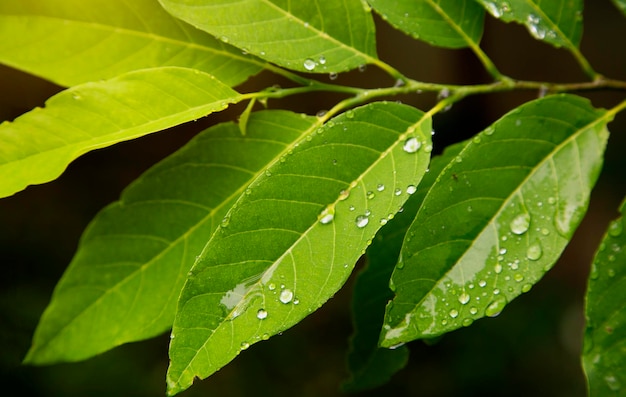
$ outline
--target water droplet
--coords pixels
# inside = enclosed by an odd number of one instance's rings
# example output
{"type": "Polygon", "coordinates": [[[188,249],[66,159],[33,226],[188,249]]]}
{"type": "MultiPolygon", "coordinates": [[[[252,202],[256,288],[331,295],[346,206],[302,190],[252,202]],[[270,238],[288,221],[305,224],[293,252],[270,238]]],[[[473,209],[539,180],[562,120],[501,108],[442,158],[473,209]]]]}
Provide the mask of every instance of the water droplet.
{"type": "Polygon", "coordinates": [[[500,290],[499,288],[495,288],[493,291],[494,296],[495,295],[499,295],[501,291],[500,290]]]}
{"type": "Polygon", "coordinates": [[[229,38],[226,36],[221,36],[220,39],[222,42],[227,43],[229,42],[229,38]]]}
{"type": "Polygon", "coordinates": [[[462,325],[466,327],[468,327],[472,324],[474,320],[470,318],[466,318],[462,321],[462,325]]]}
{"type": "Polygon", "coordinates": [[[385,185],[383,184],[378,184],[377,187],[377,191],[379,191],[380,192],[385,190],[385,185]]]}
{"type": "Polygon", "coordinates": [[[414,194],[417,190],[417,187],[414,185],[408,185],[406,191],[406,193],[410,195],[414,194]]]}
{"type": "Polygon", "coordinates": [[[363,65],[359,65],[358,68],[359,72],[365,72],[367,68],[367,65],[365,64],[361,64],[363,65]]]}
{"type": "Polygon", "coordinates": [[[320,56],[319,59],[319,63],[323,65],[326,63],[326,58],[324,56],[320,56]]]}
{"type": "Polygon", "coordinates": [[[476,307],[471,307],[469,310],[470,314],[474,315],[477,314],[478,310],[476,307]]]}
{"type": "Polygon", "coordinates": [[[404,144],[403,146],[403,150],[408,153],[414,153],[418,151],[421,146],[421,142],[415,137],[410,137],[412,138],[407,139],[404,144]]]}
{"type": "Polygon", "coordinates": [[[480,287],[485,287],[487,283],[486,282],[485,280],[480,280],[478,283],[480,287]]]}
{"type": "Polygon", "coordinates": [[[354,211],[355,209],[356,208],[352,205],[349,206],[349,211],[354,211]]]}
{"type": "Polygon", "coordinates": [[[494,266],[494,272],[497,274],[501,273],[503,269],[502,265],[499,263],[494,266]]]}
{"type": "Polygon", "coordinates": [[[468,303],[471,299],[470,295],[465,292],[463,292],[459,297],[458,299],[460,303],[464,305],[468,303]]]}
{"type": "Polygon", "coordinates": [[[402,193],[402,189],[398,188],[397,187],[394,191],[394,195],[397,196],[401,195],[402,193]]]}
{"type": "Polygon", "coordinates": [[[523,293],[526,293],[530,291],[532,287],[532,285],[530,284],[524,284],[521,289],[523,293]]]}
{"type": "Polygon", "coordinates": [[[280,302],[287,304],[291,302],[293,298],[294,294],[293,293],[290,289],[285,289],[281,291],[279,298],[280,302]]]}
{"type": "Polygon", "coordinates": [[[373,191],[369,191],[366,193],[366,197],[371,200],[372,199],[375,197],[375,193],[373,191]]]}
{"type": "Polygon", "coordinates": [[[355,222],[357,227],[360,228],[364,228],[369,222],[369,217],[366,215],[360,215],[356,217],[355,222]]]}
{"type": "Polygon", "coordinates": [[[621,383],[617,377],[614,375],[610,374],[606,376],[605,375],[604,380],[609,388],[613,391],[619,391],[621,388],[621,383]]]}
{"type": "Polygon", "coordinates": [[[530,223],[530,215],[527,213],[523,213],[518,215],[511,221],[510,225],[511,231],[515,234],[520,235],[525,233],[529,229],[530,223]]]}
{"type": "Polygon", "coordinates": [[[249,348],[250,344],[247,342],[242,342],[240,345],[240,349],[243,350],[245,350],[249,348]]]}
{"type": "Polygon", "coordinates": [[[610,225],[608,230],[608,234],[613,237],[619,237],[621,234],[623,230],[623,226],[621,221],[612,221],[610,225]]]}
{"type": "Polygon", "coordinates": [[[506,248],[502,248],[499,250],[499,254],[501,255],[505,255],[507,253],[507,249],[506,248]]]}
{"type": "Polygon", "coordinates": [[[528,259],[535,261],[542,257],[542,249],[539,243],[533,243],[528,247],[526,255],[528,259]]]}
{"type": "Polygon", "coordinates": [[[483,4],[487,7],[488,12],[490,12],[495,18],[499,18],[501,17],[503,13],[496,3],[492,2],[487,2],[483,4]]]}
{"type": "Polygon", "coordinates": [[[303,65],[306,70],[311,71],[315,69],[316,65],[315,61],[312,60],[307,58],[304,62],[303,65]]]}
{"type": "Polygon", "coordinates": [[[295,305],[298,305],[300,303],[299,299],[295,298],[293,301],[294,306],[295,305]]]}
{"type": "Polygon", "coordinates": [[[616,274],[614,269],[608,269],[607,273],[610,278],[611,278],[615,277],[615,273],[616,274]]]}
{"type": "Polygon", "coordinates": [[[266,318],[267,318],[268,314],[266,310],[262,309],[260,309],[257,311],[257,315],[256,315],[258,319],[262,320],[266,318]]]}
{"type": "Polygon", "coordinates": [[[527,18],[526,25],[533,36],[538,39],[544,39],[546,35],[546,29],[540,25],[540,18],[535,15],[529,14],[527,18]]]}
{"type": "Polygon", "coordinates": [[[230,216],[226,215],[222,220],[220,226],[223,228],[229,227],[228,226],[230,222],[230,216]]]}
{"type": "Polygon", "coordinates": [[[271,291],[275,290],[276,286],[274,283],[271,283],[268,285],[268,289],[271,291]]]}
{"type": "Polygon", "coordinates": [[[333,81],[337,79],[338,77],[338,73],[329,73],[329,79],[333,81]]]}
{"type": "Polygon", "coordinates": [[[380,220],[380,224],[382,225],[386,225],[388,221],[386,218],[381,218],[380,220]]]}
{"type": "Polygon", "coordinates": [[[450,317],[454,318],[458,317],[459,313],[456,309],[451,309],[449,313],[450,317]]]}
{"type": "Polygon", "coordinates": [[[503,296],[499,296],[489,304],[485,310],[485,315],[489,317],[495,317],[499,315],[507,304],[506,298],[503,296]]]}
{"type": "Polygon", "coordinates": [[[326,208],[325,208],[320,214],[318,218],[320,223],[323,224],[329,224],[333,221],[335,213],[335,211],[334,206],[330,206],[326,208]]]}

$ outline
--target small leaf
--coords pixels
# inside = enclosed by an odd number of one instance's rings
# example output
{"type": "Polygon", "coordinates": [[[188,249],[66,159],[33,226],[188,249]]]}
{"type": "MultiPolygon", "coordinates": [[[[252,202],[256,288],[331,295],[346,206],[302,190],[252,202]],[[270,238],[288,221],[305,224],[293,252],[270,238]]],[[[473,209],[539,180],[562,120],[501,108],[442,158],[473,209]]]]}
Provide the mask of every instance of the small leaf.
{"type": "Polygon", "coordinates": [[[589,396],[618,396],[623,395],[626,384],[626,378],[622,370],[626,365],[626,290],[624,286],[626,279],[626,222],[624,216],[626,212],[626,200],[621,203],[621,217],[610,224],[597,252],[591,270],[587,292],[585,313],[587,321],[585,334],[584,349],[582,360],[588,383],[589,396]]]}
{"type": "Polygon", "coordinates": [[[191,266],[204,245],[234,201],[263,168],[317,120],[313,118],[282,111],[253,112],[249,120],[247,137],[242,137],[234,123],[220,124],[201,133],[181,149],[146,172],[124,191],[120,200],[107,207],[96,216],[84,234],[75,257],[59,283],[36,331],[32,347],[25,360],[30,363],[41,364],[54,362],[82,360],[124,343],[144,339],[161,333],[171,327],[179,294],[191,266]]]}
{"type": "Polygon", "coordinates": [[[608,133],[605,126],[611,117],[606,111],[593,109],[587,100],[572,95],[558,95],[536,100],[516,109],[475,137],[441,174],[427,195],[405,239],[400,259],[391,278],[397,295],[387,307],[386,321],[381,338],[382,346],[390,346],[418,338],[433,337],[470,324],[476,319],[496,316],[508,302],[531,288],[555,262],[574,232],[586,209],[590,192],[600,170],[608,133]]]}
{"type": "Polygon", "coordinates": [[[269,61],[293,70],[316,73],[339,73],[376,60],[375,37],[375,29],[370,10],[363,0],[323,1],[247,0],[243,6],[241,0],[223,0],[219,2],[204,0],[159,0],[168,12],[226,42],[269,61]]]}
{"type": "MultiPolygon", "coordinates": [[[[400,212],[377,234],[367,252],[368,264],[356,279],[352,306],[354,327],[354,332],[350,342],[350,349],[347,362],[352,377],[343,384],[344,390],[352,392],[379,386],[387,382],[392,375],[404,367],[408,360],[408,349],[404,346],[397,346],[393,349],[378,348],[378,341],[383,322],[386,303],[394,296],[388,287],[390,276],[398,258],[404,237],[426,194],[443,168],[459,153],[466,143],[461,143],[447,147],[442,155],[433,158],[428,171],[418,186],[417,191],[408,199],[400,212]]],[[[398,189],[398,195],[403,193],[398,189]]]]}
{"type": "Polygon", "coordinates": [[[408,106],[394,103],[372,103],[345,113],[331,120],[296,144],[249,187],[225,217],[194,266],[182,292],[172,334],[168,375],[168,392],[173,395],[189,387],[195,377],[206,378],[251,345],[289,328],[318,308],[340,288],[378,229],[396,213],[408,197],[407,187],[417,184],[425,171],[430,155],[424,148],[430,145],[431,120],[421,112],[408,106]],[[396,189],[402,189],[402,194],[396,195],[396,189]]]}
{"type": "Polygon", "coordinates": [[[395,27],[416,38],[437,46],[448,48],[459,48],[478,45],[482,36],[484,19],[484,9],[473,0],[368,0],[374,9],[382,15],[384,19],[395,27]]]}
{"type": "Polygon", "coordinates": [[[551,44],[556,47],[564,47],[568,49],[578,48],[582,34],[582,18],[583,4],[582,0],[556,0],[552,1],[530,0],[476,0],[481,4],[495,17],[505,22],[513,21],[526,26],[530,34],[537,39],[551,44]]]}
{"type": "Polygon", "coordinates": [[[0,62],[52,81],[63,86],[70,86],[114,77],[135,70],[163,66],[177,66],[194,68],[213,75],[224,84],[235,85],[261,70],[262,65],[257,59],[241,54],[240,50],[222,43],[210,36],[172,17],[154,0],[22,0],[0,2],[0,62]]]}
{"type": "Polygon", "coordinates": [[[89,151],[132,139],[202,117],[212,112],[219,111],[240,99],[240,95],[208,74],[194,70],[175,67],[163,67],[132,72],[104,82],[88,83],[63,91],[48,100],[44,109],[37,108],[19,117],[13,121],[0,124],[0,197],[9,196],[31,185],[50,181],[58,177],[72,160],[89,151]]]}

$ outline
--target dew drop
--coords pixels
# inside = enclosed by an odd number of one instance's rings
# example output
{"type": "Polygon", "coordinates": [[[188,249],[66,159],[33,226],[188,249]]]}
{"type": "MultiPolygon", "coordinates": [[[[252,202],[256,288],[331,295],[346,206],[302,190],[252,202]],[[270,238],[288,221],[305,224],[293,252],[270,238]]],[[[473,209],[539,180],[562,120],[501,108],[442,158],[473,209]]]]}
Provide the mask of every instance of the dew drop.
{"type": "Polygon", "coordinates": [[[282,304],[287,304],[291,302],[293,299],[293,292],[289,289],[285,289],[281,291],[279,298],[280,302],[284,303],[282,304]]]}
{"type": "Polygon", "coordinates": [[[268,285],[268,289],[271,291],[275,290],[276,286],[274,283],[271,283],[268,285]]]}
{"type": "Polygon", "coordinates": [[[450,317],[454,318],[458,317],[459,313],[456,309],[451,309],[449,313],[450,317]]]}
{"type": "Polygon", "coordinates": [[[510,226],[511,231],[515,234],[520,235],[525,233],[529,229],[530,223],[530,215],[527,213],[523,213],[518,215],[511,221],[510,226]]]}
{"type": "Polygon", "coordinates": [[[501,264],[499,263],[494,266],[494,271],[496,274],[500,274],[502,272],[503,268],[501,264]]]}
{"type": "Polygon", "coordinates": [[[381,218],[380,220],[380,224],[382,225],[386,225],[388,222],[389,221],[385,218],[381,218]]]}
{"type": "Polygon", "coordinates": [[[470,314],[474,315],[477,314],[478,310],[476,307],[471,307],[469,310],[470,314]]]}
{"type": "Polygon", "coordinates": [[[473,324],[473,319],[469,318],[465,318],[462,322],[462,325],[466,327],[468,327],[473,324]]]}
{"type": "Polygon", "coordinates": [[[526,254],[527,258],[534,261],[538,260],[542,255],[542,249],[539,243],[532,243],[528,248],[526,254]]]}
{"type": "Polygon", "coordinates": [[[230,218],[227,214],[222,220],[220,226],[223,228],[229,227],[228,226],[230,222],[230,218]]]}
{"type": "Polygon", "coordinates": [[[349,211],[354,211],[355,209],[356,208],[352,205],[349,206],[349,211]]]}
{"type": "Polygon", "coordinates": [[[406,193],[410,195],[414,194],[417,190],[417,187],[414,185],[408,185],[406,191],[406,193]]]}
{"type": "Polygon", "coordinates": [[[377,191],[379,191],[380,192],[385,190],[385,185],[383,184],[378,184],[377,187],[377,191]]]}
{"type": "Polygon", "coordinates": [[[608,230],[608,234],[613,237],[619,237],[623,231],[623,227],[622,222],[618,221],[613,221],[610,225],[608,230]]]}
{"type": "Polygon", "coordinates": [[[375,197],[375,193],[373,191],[369,191],[366,193],[366,197],[371,200],[372,199],[375,197]]]}
{"type": "Polygon", "coordinates": [[[506,298],[504,296],[500,296],[490,303],[489,304],[485,310],[485,315],[489,317],[495,317],[499,315],[507,304],[506,298]]]}
{"type": "Polygon", "coordinates": [[[326,58],[324,56],[320,56],[319,61],[320,64],[324,65],[326,62],[326,58]]]}
{"type": "Polygon", "coordinates": [[[604,380],[609,388],[613,391],[619,391],[621,388],[621,383],[615,375],[610,374],[606,376],[605,375],[604,380]]]}
{"type": "Polygon", "coordinates": [[[262,320],[266,318],[267,318],[268,314],[266,310],[262,309],[260,309],[257,311],[257,315],[256,315],[258,319],[262,320]]]}
{"type": "Polygon", "coordinates": [[[349,197],[350,193],[350,191],[348,190],[341,190],[339,194],[338,200],[340,201],[344,201],[345,200],[349,197]]]}
{"type": "Polygon", "coordinates": [[[336,73],[329,73],[329,79],[332,81],[336,80],[338,78],[338,74],[336,73]]]}
{"type": "Polygon", "coordinates": [[[364,228],[369,222],[369,217],[366,215],[360,215],[356,217],[355,222],[357,227],[360,228],[364,228]]]}
{"type": "Polygon", "coordinates": [[[394,191],[394,195],[397,196],[401,195],[402,193],[402,189],[398,188],[397,187],[394,191]]]}
{"type": "Polygon", "coordinates": [[[245,350],[249,348],[250,344],[247,342],[242,342],[240,345],[240,349],[243,350],[245,350]]]}
{"type": "Polygon", "coordinates": [[[462,304],[464,305],[468,303],[471,299],[470,295],[465,292],[464,292],[458,297],[458,301],[462,304]]]}
{"type": "Polygon", "coordinates": [[[421,142],[415,137],[410,137],[412,138],[407,139],[404,144],[403,146],[403,150],[408,153],[414,153],[418,151],[421,146],[421,142]]]}
{"type": "Polygon", "coordinates": [[[523,293],[526,293],[530,291],[532,287],[532,285],[530,284],[524,284],[521,289],[523,293]]]}
{"type": "Polygon", "coordinates": [[[334,206],[330,206],[326,208],[325,208],[320,214],[318,218],[320,223],[323,224],[329,224],[333,221],[335,213],[335,211],[334,206]]]}
{"type": "Polygon", "coordinates": [[[311,59],[307,58],[304,62],[303,65],[306,70],[311,71],[315,69],[316,65],[315,61],[314,61],[311,59]]]}
{"type": "Polygon", "coordinates": [[[487,284],[485,280],[481,280],[478,282],[479,286],[484,288],[486,285],[487,284]]]}
{"type": "Polygon", "coordinates": [[[514,279],[516,282],[520,282],[524,280],[524,276],[522,274],[518,273],[516,275],[515,273],[514,279]]]}

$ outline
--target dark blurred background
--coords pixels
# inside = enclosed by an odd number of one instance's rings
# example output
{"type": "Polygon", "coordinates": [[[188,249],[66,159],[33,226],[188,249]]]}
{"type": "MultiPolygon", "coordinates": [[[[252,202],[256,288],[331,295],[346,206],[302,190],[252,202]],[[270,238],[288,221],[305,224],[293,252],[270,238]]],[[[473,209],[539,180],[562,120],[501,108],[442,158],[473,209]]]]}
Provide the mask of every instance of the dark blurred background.
{"type": "MultiPolygon", "coordinates": [[[[242,109],[241,105],[199,121],[91,153],[77,159],[57,181],[29,188],[0,202],[0,396],[164,396],[168,335],[123,346],[85,362],[44,367],[20,366],[40,315],[49,301],[53,289],[73,255],[83,229],[99,210],[119,197],[121,190],[148,168],[183,145],[201,129],[222,121],[235,120],[242,109]]],[[[612,133],[607,152],[604,170],[593,193],[589,212],[558,265],[530,292],[513,301],[498,318],[476,321],[471,327],[450,333],[430,347],[422,342],[410,343],[411,357],[408,366],[383,387],[358,396],[570,396],[585,396],[585,384],[579,358],[584,323],[583,308],[586,279],[593,253],[610,219],[617,216],[616,208],[626,192],[626,115],[621,113],[609,127],[612,133]]],[[[251,347],[218,373],[192,387],[181,396],[340,396],[339,383],[347,377],[345,359],[351,327],[349,308],[353,280],[317,312],[287,332],[251,347]]],[[[522,26],[503,24],[488,17],[482,47],[504,74],[520,79],[561,82],[585,81],[585,77],[570,54],[533,40],[522,26]]],[[[475,57],[467,50],[440,50],[410,39],[377,19],[379,56],[410,77],[427,82],[469,84],[489,81],[475,57]]],[[[620,47],[626,35],[626,20],[608,0],[586,1],[582,50],[596,70],[611,78],[626,80],[626,51],[620,47]]],[[[539,95],[535,92],[517,92],[470,97],[435,118],[436,149],[474,135],[512,108],[539,95]]],[[[11,120],[36,106],[42,106],[47,97],[59,91],[60,87],[5,67],[0,67],[0,120],[11,120]]],[[[339,98],[331,95],[315,94],[270,102],[270,107],[290,109],[311,114],[330,108],[339,98]]],[[[372,66],[365,71],[341,74],[336,82],[371,87],[394,84],[372,66]]],[[[598,107],[613,107],[626,96],[624,92],[602,91],[584,94],[598,107]]],[[[265,72],[238,88],[243,92],[287,83],[265,72]]],[[[434,93],[395,98],[426,110],[435,103],[434,93]]]]}

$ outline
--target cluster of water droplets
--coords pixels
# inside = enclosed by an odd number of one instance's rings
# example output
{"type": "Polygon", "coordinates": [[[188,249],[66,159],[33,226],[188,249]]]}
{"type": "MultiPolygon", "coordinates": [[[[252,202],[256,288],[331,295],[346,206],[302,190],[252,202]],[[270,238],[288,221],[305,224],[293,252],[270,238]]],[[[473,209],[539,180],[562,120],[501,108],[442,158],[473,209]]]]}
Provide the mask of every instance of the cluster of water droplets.
{"type": "Polygon", "coordinates": [[[326,64],[327,62],[326,57],[322,55],[323,56],[320,56],[316,59],[310,58],[306,58],[303,62],[303,66],[306,71],[308,71],[313,72],[318,66],[323,68],[323,70],[327,68],[326,64]]]}

